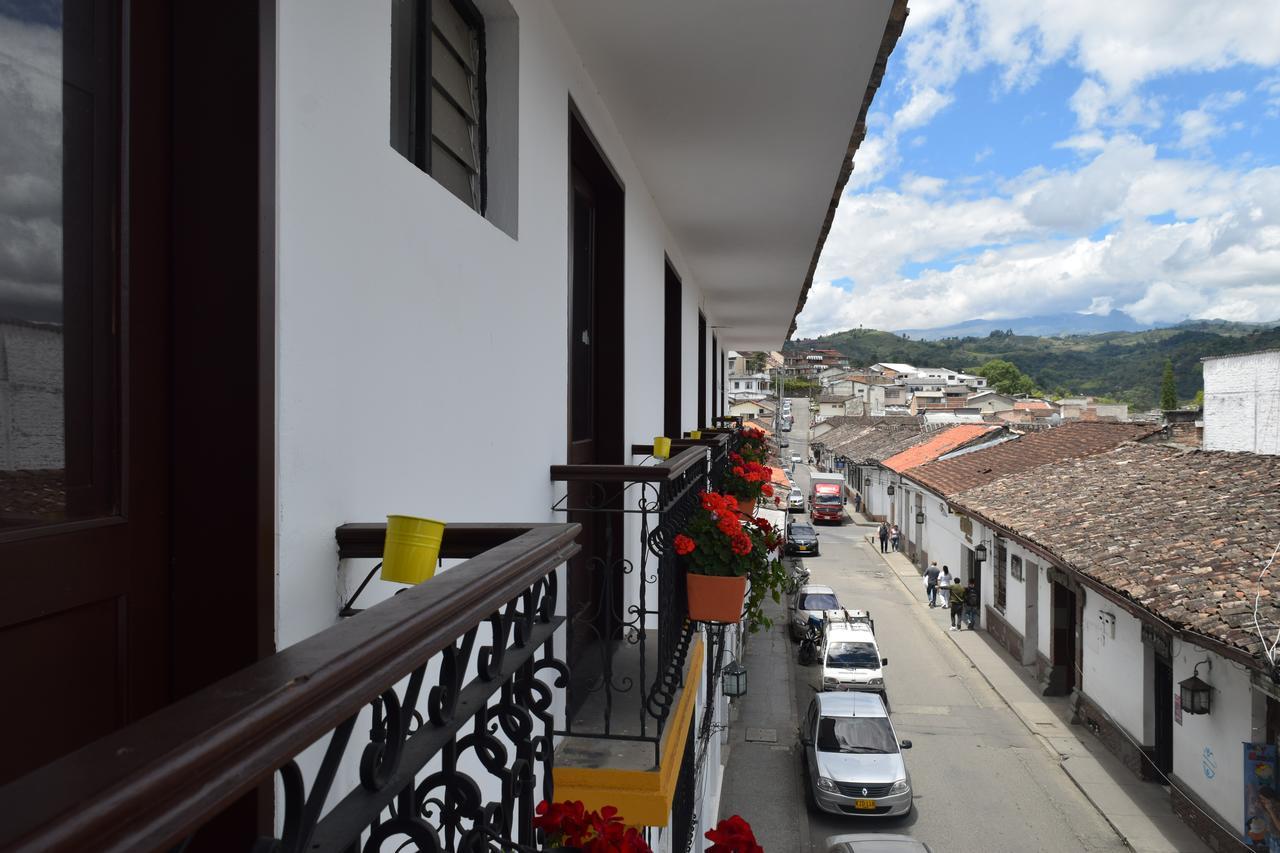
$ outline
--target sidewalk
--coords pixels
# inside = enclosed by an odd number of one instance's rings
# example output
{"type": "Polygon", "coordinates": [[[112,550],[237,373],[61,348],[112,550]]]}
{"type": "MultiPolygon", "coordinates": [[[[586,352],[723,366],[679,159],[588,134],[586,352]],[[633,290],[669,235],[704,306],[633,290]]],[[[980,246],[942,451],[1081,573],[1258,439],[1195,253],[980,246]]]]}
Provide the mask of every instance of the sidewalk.
{"type": "Polygon", "coordinates": [[[809,823],[798,759],[794,750],[798,720],[793,701],[795,691],[791,644],[788,639],[784,607],[765,598],[765,611],[774,622],[773,628],[748,637],[743,661],[750,673],[750,690],[733,705],[721,801],[721,818],[737,813],[747,817],[760,845],[768,851],[809,850],[809,823]],[[725,811],[725,804],[732,803],[734,811],[725,811]]]}
{"type": "MultiPolygon", "coordinates": [[[[985,631],[949,631],[949,614],[942,607],[928,612],[931,622],[954,643],[1025,726],[1059,762],[1064,771],[1131,849],[1143,853],[1208,853],[1209,849],[1172,810],[1166,787],[1140,780],[1097,740],[1070,723],[1072,713],[1068,697],[1044,697],[1026,669],[992,641],[985,631]]],[[[903,553],[880,554],[907,591],[923,605],[926,601],[919,571],[903,553]]],[[[878,553],[879,544],[866,537],[878,553]]]]}

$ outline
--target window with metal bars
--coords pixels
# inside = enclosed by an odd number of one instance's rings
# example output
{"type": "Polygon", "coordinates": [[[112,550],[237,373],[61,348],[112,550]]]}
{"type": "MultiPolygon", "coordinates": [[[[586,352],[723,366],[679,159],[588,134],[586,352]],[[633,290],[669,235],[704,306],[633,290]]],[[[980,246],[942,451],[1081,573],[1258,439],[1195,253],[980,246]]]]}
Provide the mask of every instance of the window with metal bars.
{"type": "Polygon", "coordinates": [[[391,100],[391,146],[482,215],[485,211],[487,190],[485,168],[485,47],[483,18],[470,0],[392,0],[391,100]]]}

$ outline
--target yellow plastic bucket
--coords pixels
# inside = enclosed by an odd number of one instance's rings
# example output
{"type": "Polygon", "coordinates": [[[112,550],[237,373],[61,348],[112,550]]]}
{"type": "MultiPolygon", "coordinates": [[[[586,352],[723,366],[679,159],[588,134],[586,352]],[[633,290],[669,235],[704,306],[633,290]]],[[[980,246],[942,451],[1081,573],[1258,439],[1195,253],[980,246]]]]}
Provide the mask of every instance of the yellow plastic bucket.
{"type": "Polygon", "coordinates": [[[701,430],[694,430],[689,433],[690,438],[696,440],[701,438],[701,430]]]}
{"type": "Polygon", "coordinates": [[[659,436],[654,438],[653,443],[653,456],[659,459],[666,459],[670,458],[672,440],[668,437],[659,436]]]}
{"type": "Polygon", "coordinates": [[[432,577],[438,561],[445,524],[441,521],[400,515],[388,515],[382,567],[380,576],[382,580],[412,585],[418,584],[432,577]]]}

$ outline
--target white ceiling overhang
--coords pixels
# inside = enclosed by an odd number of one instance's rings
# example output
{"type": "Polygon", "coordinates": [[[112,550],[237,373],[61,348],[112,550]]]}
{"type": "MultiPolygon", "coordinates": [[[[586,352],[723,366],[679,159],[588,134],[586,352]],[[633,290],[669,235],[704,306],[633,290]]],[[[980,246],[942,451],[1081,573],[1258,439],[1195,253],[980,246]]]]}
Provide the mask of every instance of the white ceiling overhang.
{"type": "Polygon", "coordinates": [[[804,299],[820,249],[848,174],[848,162],[865,132],[865,112],[906,16],[906,0],[553,0],[554,5],[626,143],[693,279],[702,288],[705,310],[725,347],[747,350],[779,350],[804,299]]]}

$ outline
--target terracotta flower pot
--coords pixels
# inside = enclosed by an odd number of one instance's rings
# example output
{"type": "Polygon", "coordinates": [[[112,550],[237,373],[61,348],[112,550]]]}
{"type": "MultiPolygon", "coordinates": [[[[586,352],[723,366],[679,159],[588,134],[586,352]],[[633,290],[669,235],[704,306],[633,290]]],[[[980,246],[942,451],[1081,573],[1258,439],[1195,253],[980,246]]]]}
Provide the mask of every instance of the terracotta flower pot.
{"type": "Polygon", "coordinates": [[[748,579],[744,576],[716,576],[688,573],[686,576],[689,618],[695,621],[726,623],[736,623],[741,620],[748,579]]]}

